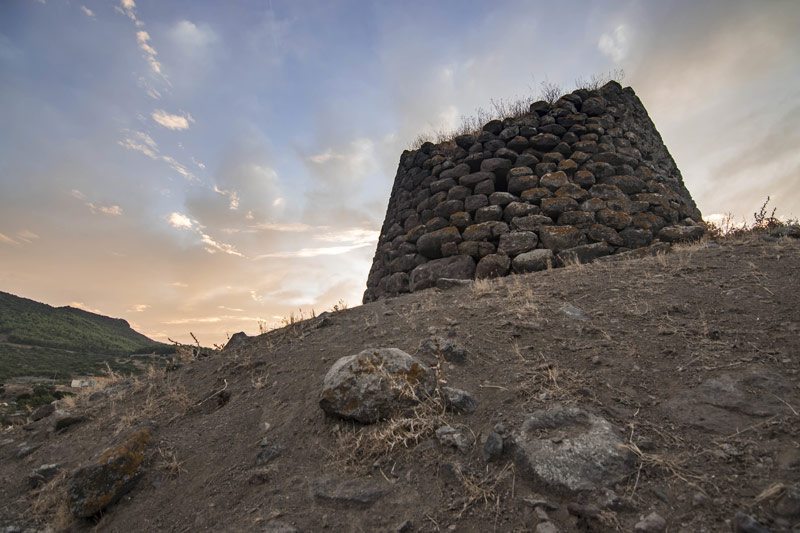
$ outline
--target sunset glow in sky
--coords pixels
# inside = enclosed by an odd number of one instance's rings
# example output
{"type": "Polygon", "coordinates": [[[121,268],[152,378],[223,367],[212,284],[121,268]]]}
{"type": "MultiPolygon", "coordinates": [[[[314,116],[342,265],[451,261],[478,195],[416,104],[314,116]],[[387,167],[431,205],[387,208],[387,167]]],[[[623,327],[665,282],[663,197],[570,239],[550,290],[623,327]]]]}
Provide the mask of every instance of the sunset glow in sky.
{"type": "Polygon", "coordinates": [[[800,217],[800,1],[610,1],[606,2],[287,0],[3,0],[0,11],[0,290],[55,305],[70,305],[129,320],[136,329],[156,340],[190,341],[190,330],[207,346],[237,332],[257,333],[259,319],[273,326],[294,310],[323,312],[343,298],[351,307],[360,303],[400,154],[419,134],[457,127],[461,118],[492,102],[537,93],[545,80],[573,91],[577,79],[618,69],[643,101],[705,217],[729,213],[738,221],[753,214],[769,194],[780,215],[800,217]]]}

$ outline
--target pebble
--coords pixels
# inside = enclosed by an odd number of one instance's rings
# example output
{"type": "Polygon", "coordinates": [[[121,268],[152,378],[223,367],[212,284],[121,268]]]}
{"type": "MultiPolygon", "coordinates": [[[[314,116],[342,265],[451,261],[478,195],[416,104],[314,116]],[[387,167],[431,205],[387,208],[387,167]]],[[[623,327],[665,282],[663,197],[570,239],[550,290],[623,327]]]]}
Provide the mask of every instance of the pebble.
{"type": "Polygon", "coordinates": [[[731,528],[734,533],[771,533],[770,530],[763,526],[752,517],[743,513],[737,513],[734,517],[731,523],[731,528]]]}
{"type": "Polygon", "coordinates": [[[637,533],[663,533],[666,529],[666,520],[655,511],[634,526],[634,531],[637,533]]]}

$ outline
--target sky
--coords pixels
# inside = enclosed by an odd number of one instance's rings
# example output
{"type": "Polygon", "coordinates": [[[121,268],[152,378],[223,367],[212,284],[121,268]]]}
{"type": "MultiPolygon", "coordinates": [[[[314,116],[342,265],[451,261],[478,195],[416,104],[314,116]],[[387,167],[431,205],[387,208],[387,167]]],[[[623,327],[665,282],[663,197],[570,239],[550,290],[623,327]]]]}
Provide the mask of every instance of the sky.
{"type": "Polygon", "coordinates": [[[800,1],[648,1],[296,0],[2,0],[0,14],[0,290],[54,305],[70,305],[128,320],[134,328],[156,340],[191,342],[190,331],[205,345],[220,344],[238,330],[254,335],[293,314],[327,311],[341,300],[351,307],[360,304],[400,155],[418,136],[456,128],[462,118],[501,102],[537,95],[544,81],[572,92],[578,81],[620,70],[641,99],[682,172],[685,182],[706,219],[731,214],[737,222],[751,217],[769,195],[778,215],[800,217],[800,1]]]}

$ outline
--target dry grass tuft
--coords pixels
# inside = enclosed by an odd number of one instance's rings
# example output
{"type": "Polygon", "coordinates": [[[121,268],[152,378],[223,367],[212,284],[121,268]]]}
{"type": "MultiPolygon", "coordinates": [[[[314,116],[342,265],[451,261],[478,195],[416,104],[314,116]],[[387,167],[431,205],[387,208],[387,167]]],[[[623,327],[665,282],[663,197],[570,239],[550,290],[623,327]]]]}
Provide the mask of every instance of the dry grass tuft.
{"type": "Polygon", "coordinates": [[[54,478],[45,484],[31,491],[26,497],[29,504],[29,512],[34,519],[48,524],[52,530],[59,532],[65,532],[70,530],[74,520],[68,509],[66,487],[67,471],[62,471],[54,478]]]}
{"type": "Polygon", "coordinates": [[[474,297],[481,297],[487,295],[491,295],[496,288],[496,282],[488,278],[475,279],[472,285],[472,292],[474,297]]]}
{"type": "Polygon", "coordinates": [[[170,447],[164,446],[159,446],[155,451],[156,469],[162,472],[170,478],[175,478],[179,476],[181,472],[186,472],[182,462],[178,460],[175,450],[170,447]]]}
{"type": "Polygon", "coordinates": [[[464,498],[460,499],[460,507],[457,518],[461,518],[469,509],[482,502],[485,509],[494,508],[496,514],[500,513],[501,495],[500,486],[507,478],[512,478],[512,488],[515,475],[513,463],[508,462],[499,471],[493,472],[490,465],[486,465],[486,471],[479,474],[466,473],[462,470],[458,471],[462,487],[466,494],[464,498]]]}

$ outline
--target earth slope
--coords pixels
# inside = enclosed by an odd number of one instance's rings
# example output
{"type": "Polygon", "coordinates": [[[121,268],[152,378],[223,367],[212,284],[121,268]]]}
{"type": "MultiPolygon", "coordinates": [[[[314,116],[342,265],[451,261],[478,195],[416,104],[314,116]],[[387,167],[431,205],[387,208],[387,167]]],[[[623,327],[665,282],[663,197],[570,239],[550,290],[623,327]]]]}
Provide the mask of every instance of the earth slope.
{"type": "MultiPolygon", "coordinates": [[[[642,520],[653,512],[665,519],[667,531],[727,531],[752,519],[772,531],[797,531],[799,519],[795,496],[800,479],[800,307],[796,289],[800,273],[800,244],[797,240],[753,238],[677,248],[669,255],[584,265],[405,295],[322,316],[262,335],[168,373],[152,371],[149,380],[127,381],[59,406],[78,420],[55,431],[61,412],[0,435],[0,526],[43,528],[45,521],[60,529],[85,531],[540,531],[664,531],[658,520],[642,520]],[[414,440],[389,448],[398,433],[396,421],[364,426],[326,415],[318,404],[325,375],[336,360],[374,347],[396,347],[433,365],[438,361],[417,348],[435,334],[469,350],[466,363],[440,363],[440,377],[449,386],[468,391],[479,403],[471,415],[420,409],[405,415],[419,422],[414,440]],[[590,491],[554,490],[533,478],[514,456],[512,441],[530,412],[576,407],[606,422],[636,459],[627,472],[608,487],[590,491]],[[139,482],[132,491],[93,520],[71,519],[64,503],[69,474],[144,422],[153,430],[139,482]],[[38,489],[30,490],[26,477],[39,465],[56,463],[63,473],[38,489]],[[484,440],[494,431],[509,446],[487,463],[484,459],[484,440]],[[467,443],[460,450],[432,432],[443,425],[459,431],[467,443]],[[23,447],[40,446],[21,458],[23,447]]],[[[552,443],[570,442],[571,433],[548,435],[552,443]]]]}

